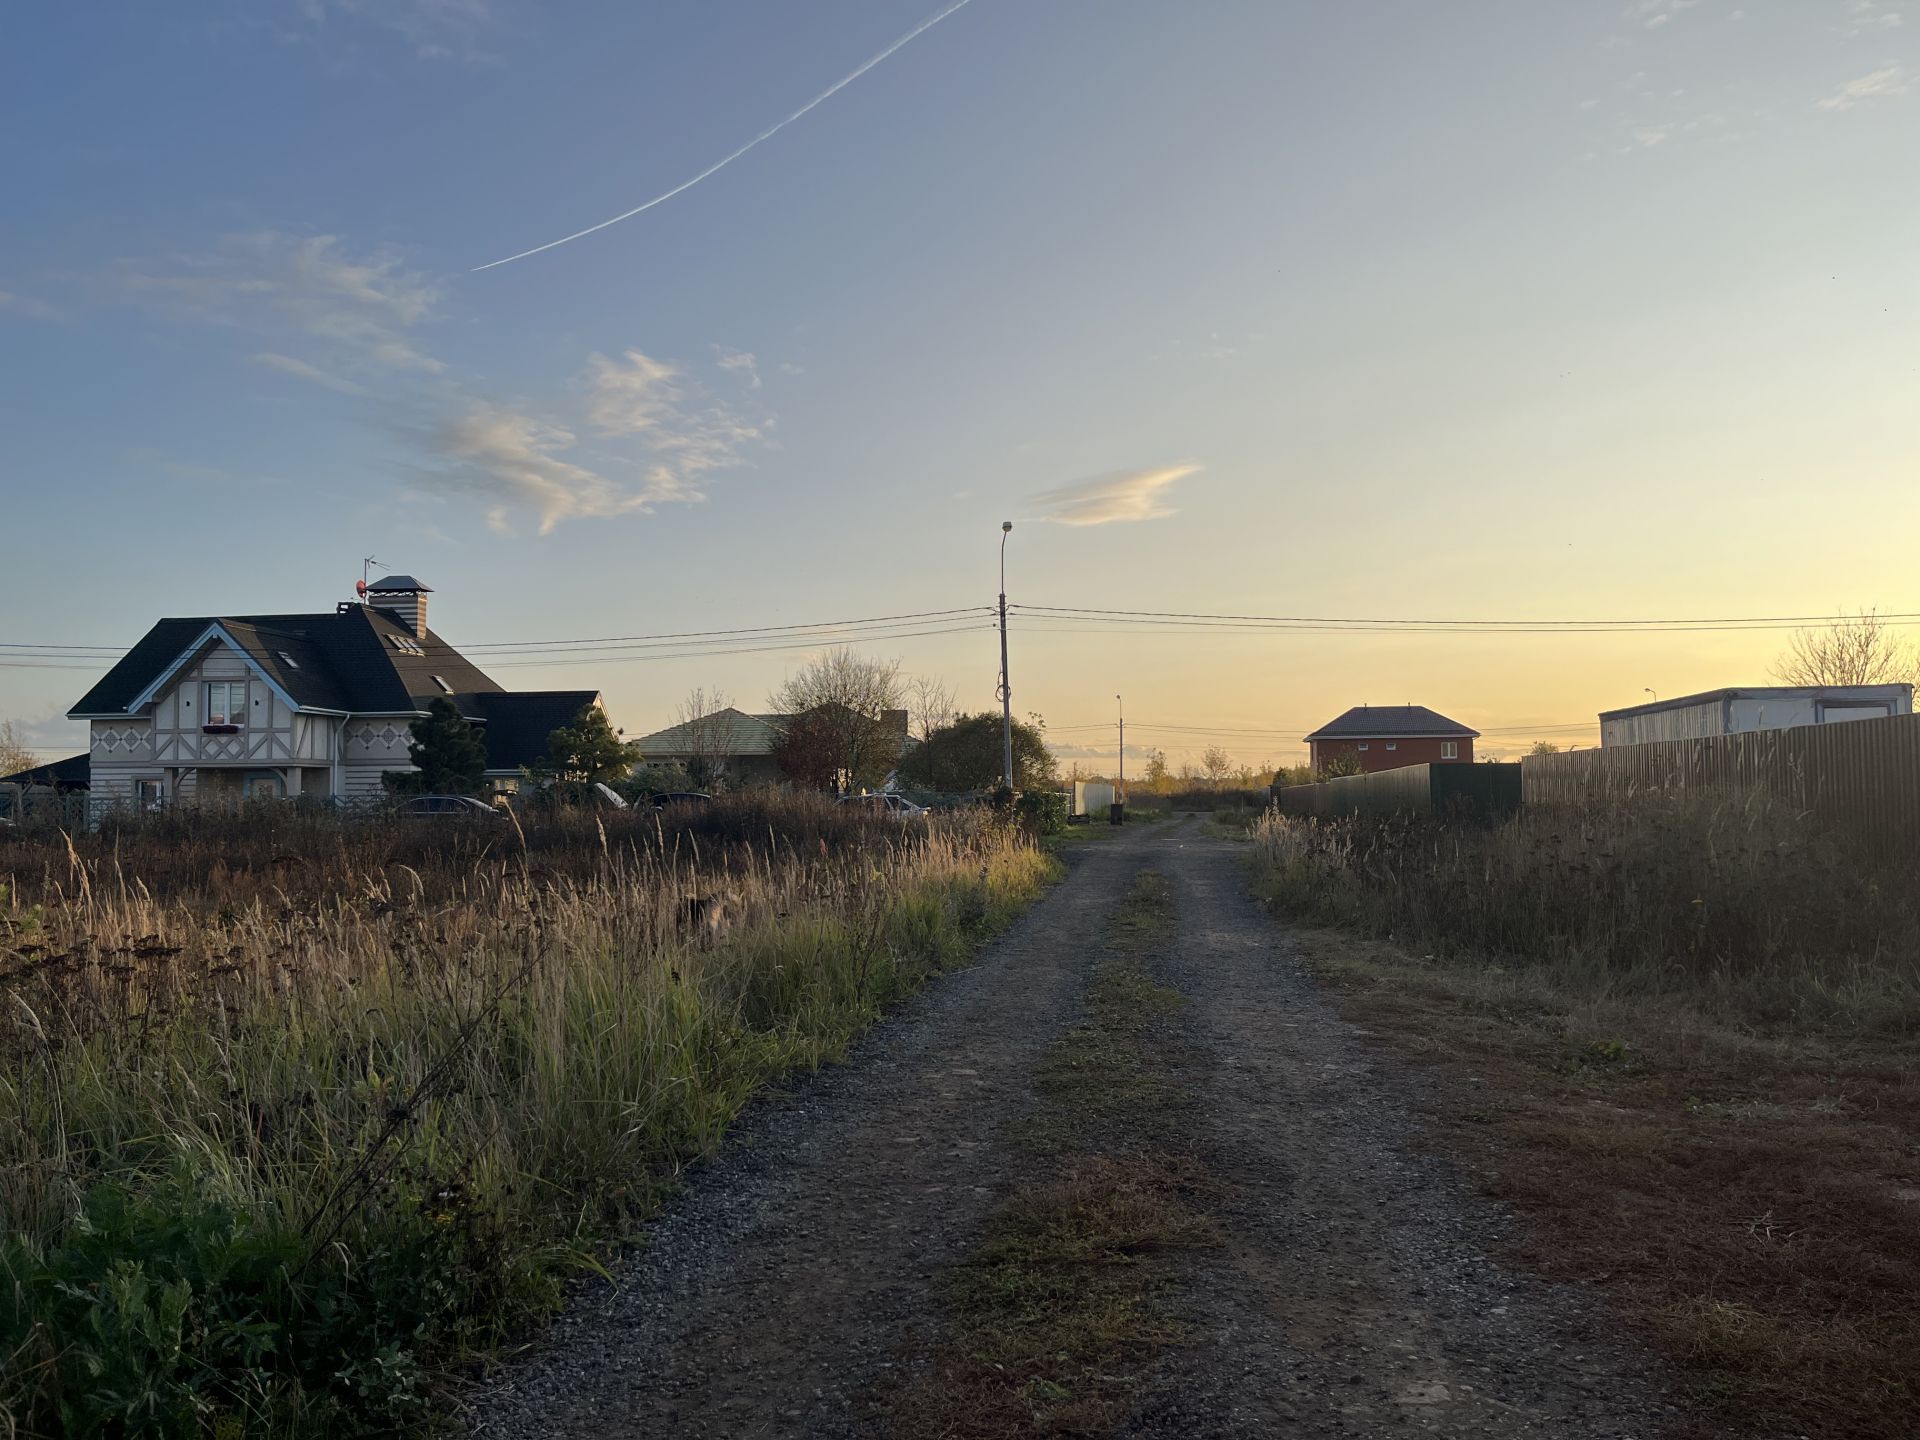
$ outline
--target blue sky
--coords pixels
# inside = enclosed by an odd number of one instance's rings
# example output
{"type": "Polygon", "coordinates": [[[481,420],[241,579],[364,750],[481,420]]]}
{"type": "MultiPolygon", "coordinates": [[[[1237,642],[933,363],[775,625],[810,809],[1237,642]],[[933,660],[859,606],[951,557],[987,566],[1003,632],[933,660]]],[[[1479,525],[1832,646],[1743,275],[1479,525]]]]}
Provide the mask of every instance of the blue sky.
{"type": "MultiPolygon", "coordinates": [[[[700,629],[927,610],[991,601],[999,521],[1014,518],[1009,589],[1032,603],[1294,614],[1548,617],[1797,614],[1861,605],[1915,611],[1911,539],[1920,516],[1918,15],[1854,0],[1303,5],[1260,0],[973,0],[788,128],[659,208],[565,246],[478,274],[476,267],[623,211],[695,175],[938,12],[923,0],[716,0],[698,5],[457,0],[228,0],[17,8],[0,66],[0,455],[9,539],[0,639],[127,644],[157,615],[323,608],[347,594],[367,553],[435,585],[434,624],[455,643],[700,629]]],[[[1117,689],[1149,742],[1191,750],[1203,724],[1241,731],[1243,759],[1283,758],[1299,732],[1355,702],[1417,700],[1520,740],[1642,696],[1760,681],[1781,637],[1200,637],[1029,625],[1016,640],[1016,700],[1095,753],[1117,689]]],[[[696,683],[758,703],[795,654],[503,670],[510,685],[598,685],[630,732],[655,728],[696,683]]],[[[875,646],[989,705],[997,654],[985,631],[875,646]]],[[[90,679],[80,671],[4,669],[0,709],[51,747],[78,736],[57,716],[90,679]]]]}

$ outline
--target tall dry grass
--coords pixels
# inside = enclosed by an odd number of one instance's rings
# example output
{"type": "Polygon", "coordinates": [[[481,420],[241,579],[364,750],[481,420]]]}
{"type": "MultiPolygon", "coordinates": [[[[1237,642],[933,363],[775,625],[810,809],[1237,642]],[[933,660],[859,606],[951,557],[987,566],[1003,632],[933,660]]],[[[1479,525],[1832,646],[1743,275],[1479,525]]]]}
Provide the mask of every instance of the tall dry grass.
{"type": "Polygon", "coordinates": [[[716,806],[702,826],[665,817],[564,818],[527,833],[342,824],[319,816],[172,823],[5,856],[13,881],[0,901],[0,1230],[0,1433],[184,1435],[345,1434],[420,1430],[441,1410],[439,1375],[555,1302],[564,1279],[633,1227],[681,1165],[709,1149],[754,1091],[782,1073],[834,1058],[882,1009],[958,959],[1044,885],[1050,863],[1019,839],[984,826],[849,825],[827,807],[791,802],[776,815],[716,806]]]}
{"type": "Polygon", "coordinates": [[[1761,794],[1703,793],[1675,796],[1648,794],[1578,809],[1531,808],[1495,828],[1398,818],[1319,821],[1268,813],[1254,828],[1256,874],[1263,894],[1288,914],[1434,950],[1488,959],[1510,967],[1549,967],[1559,980],[1595,994],[1682,994],[1723,1016],[1758,1025],[1841,1022],[1908,1033],[1920,1027],[1920,896],[1910,859],[1859,851],[1761,794]]]}

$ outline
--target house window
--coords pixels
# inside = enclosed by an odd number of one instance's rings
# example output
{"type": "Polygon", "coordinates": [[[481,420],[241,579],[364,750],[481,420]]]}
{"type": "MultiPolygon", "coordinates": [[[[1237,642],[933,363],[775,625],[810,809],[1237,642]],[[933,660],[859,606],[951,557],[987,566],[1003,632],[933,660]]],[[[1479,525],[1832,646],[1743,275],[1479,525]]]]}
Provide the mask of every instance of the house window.
{"type": "Polygon", "coordinates": [[[1397,742],[1385,742],[1385,749],[1388,751],[1397,751],[1397,742]]]}
{"type": "Polygon", "coordinates": [[[290,669],[297,670],[300,668],[297,661],[288,652],[282,651],[275,652],[280,660],[290,669]]]}
{"type": "Polygon", "coordinates": [[[143,813],[157,811],[163,808],[165,798],[164,781],[158,778],[136,778],[133,783],[133,800],[136,811],[143,813]]]}
{"type": "Polygon", "coordinates": [[[1454,741],[1443,741],[1441,748],[1441,759],[1446,760],[1453,760],[1458,758],[1458,743],[1454,741]]]}
{"type": "Polygon", "coordinates": [[[202,725],[244,725],[246,721],[247,687],[246,682],[209,682],[205,688],[205,707],[202,717],[202,725]]]}
{"type": "Polygon", "coordinates": [[[1364,752],[1369,749],[1369,742],[1362,741],[1357,743],[1357,751],[1364,752]]]}
{"type": "Polygon", "coordinates": [[[434,682],[442,692],[451,696],[454,692],[453,688],[446,679],[438,675],[433,675],[432,678],[434,682]]]}

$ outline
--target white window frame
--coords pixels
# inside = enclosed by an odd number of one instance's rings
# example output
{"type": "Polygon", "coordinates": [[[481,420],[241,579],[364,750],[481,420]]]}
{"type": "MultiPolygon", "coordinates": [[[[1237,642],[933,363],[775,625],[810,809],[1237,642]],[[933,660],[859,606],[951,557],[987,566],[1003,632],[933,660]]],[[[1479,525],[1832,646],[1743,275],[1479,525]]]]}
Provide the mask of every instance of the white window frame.
{"type": "Polygon", "coordinates": [[[1397,751],[1397,742],[1390,742],[1385,742],[1385,749],[1388,751],[1397,751]]]}
{"type": "Polygon", "coordinates": [[[1441,750],[1441,759],[1446,760],[1453,760],[1458,759],[1458,741],[1442,741],[1441,750]]]}
{"type": "Polygon", "coordinates": [[[1359,741],[1356,746],[1357,751],[1366,752],[1369,748],[1369,742],[1363,741],[1359,741]]]}
{"type": "Polygon", "coordinates": [[[164,776],[134,776],[131,781],[131,800],[136,812],[147,813],[164,808],[166,801],[166,789],[164,776]],[[150,795],[146,787],[151,787],[150,795]]]}
{"type": "Polygon", "coordinates": [[[248,687],[247,681],[205,681],[202,688],[203,709],[201,720],[202,725],[230,725],[243,728],[247,725],[248,687]],[[217,708],[213,697],[216,691],[221,692],[221,702],[217,708]],[[239,714],[232,713],[235,698],[239,701],[239,714]],[[214,718],[217,710],[221,718],[214,718]]]}

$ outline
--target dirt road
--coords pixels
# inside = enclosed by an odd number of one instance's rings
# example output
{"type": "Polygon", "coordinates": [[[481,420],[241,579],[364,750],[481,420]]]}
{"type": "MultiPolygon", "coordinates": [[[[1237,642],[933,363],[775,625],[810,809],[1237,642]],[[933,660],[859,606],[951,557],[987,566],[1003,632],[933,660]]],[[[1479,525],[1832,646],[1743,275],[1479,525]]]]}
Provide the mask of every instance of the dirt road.
{"type": "MultiPolygon", "coordinates": [[[[1417,1150],[1410,1075],[1370,1055],[1290,959],[1285,932],[1249,900],[1235,845],[1191,818],[1088,843],[1063,884],[979,960],[876,1030],[846,1063],[752,1109],[716,1161],[702,1168],[613,1285],[585,1295],[539,1348],[474,1401],[472,1432],[486,1437],[865,1436],[986,1433],[961,1392],[943,1392],[952,1422],[906,1411],[916,1383],[980,1342],[955,1315],[950,1278],[1061,1160],[1030,1140],[1038,1118],[1073,1130],[1073,1102],[1046,1088],[1066,1037],[1086,1032],[1089,990],[1121,947],[1113,922],[1143,871],[1158,874],[1171,923],[1136,949],[1147,977],[1184,998],[1147,1028],[1161,1097],[1136,1114],[1142,1129],[1176,1112],[1180,1163],[1208,1177],[1200,1196],[1210,1239],[1163,1255],[1138,1247],[1139,1302],[1154,1314],[1107,1391],[1124,1397],[1105,1432],[1140,1437],[1393,1435],[1655,1437],[1669,1419],[1651,1363],[1617,1338],[1593,1300],[1504,1270],[1490,1256],[1503,1219],[1437,1160],[1417,1150]]],[[[1064,1420],[1017,1433],[1067,1433],[1064,1420]]],[[[1059,1398],[1046,1382],[1035,1415],[1059,1398]]]]}

